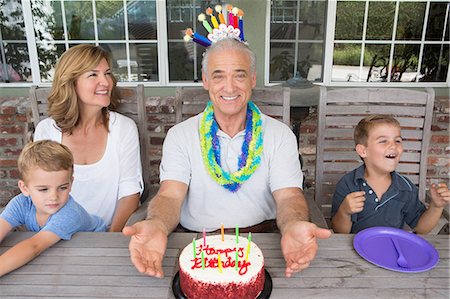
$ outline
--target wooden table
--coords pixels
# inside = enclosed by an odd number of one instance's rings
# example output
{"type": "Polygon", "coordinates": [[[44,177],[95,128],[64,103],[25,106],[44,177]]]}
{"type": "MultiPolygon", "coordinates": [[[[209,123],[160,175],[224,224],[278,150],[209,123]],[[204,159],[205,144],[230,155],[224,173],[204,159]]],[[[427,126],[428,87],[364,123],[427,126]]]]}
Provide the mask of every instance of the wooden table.
{"type": "MultiPolygon", "coordinates": [[[[170,236],[166,257],[163,264],[165,276],[162,280],[139,274],[130,261],[128,247],[128,238],[119,233],[78,233],[69,241],[61,241],[25,266],[0,278],[0,298],[152,298],[173,298],[171,283],[177,269],[177,257],[181,249],[193,240],[195,234],[185,233],[175,233],[170,236]]],[[[430,271],[414,274],[400,273],[383,269],[369,263],[360,257],[354,250],[352,245],[353,235],[341,235],[335,234],[327,240],[319,240],[319,253],[309,268],[288,279],[284,277],[284,261],[279,248],[280,234],[254,234],[253,239],[261,248],[265,256],[266,268],[271,275],[273,282],[272,298],[430,298],[449,298],[449,235],[425,236],[439,251],[440,260],[436,267],[430,271]]],[[[30,236],[28,232],[16,232],[9,235],[0,246],[0,253],[19,241],[30,236]]]]}

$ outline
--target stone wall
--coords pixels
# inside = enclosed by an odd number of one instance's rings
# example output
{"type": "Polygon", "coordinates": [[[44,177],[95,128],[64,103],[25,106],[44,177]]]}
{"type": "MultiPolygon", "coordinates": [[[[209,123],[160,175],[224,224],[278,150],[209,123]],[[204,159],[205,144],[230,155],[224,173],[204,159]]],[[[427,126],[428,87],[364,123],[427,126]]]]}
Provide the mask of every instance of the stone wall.
{"type": "MultiPolygon", "coordinates": [[[[4,206],[14,195],[18,193],[17,181],[19,177],[16,160],[32,129],[31,122],[31,115],[28,98],[21,97],[19,98],[0,98],[0,207],[4,206]]],[[[157,189],[159,180],[159,166],[164,138],[168,130],[175,123],[174,96],[166,97],[147,97],[146,102],[146,109],[148,120],[149,151],[150,175],[151,189],[157,189]]],[[[450,149],[449,142],[449,97],[435,99],[434,112],[428,159],[428,184],[443,181],[449,183],[450,149]]],[[[314,197],[314,177],[317,116],[316,107],[310,107],[308,115],[300,123],[300,149],[304,163],[303,168],[306,179],[306,185],[305,192],[307,196],[314,197]]]]}

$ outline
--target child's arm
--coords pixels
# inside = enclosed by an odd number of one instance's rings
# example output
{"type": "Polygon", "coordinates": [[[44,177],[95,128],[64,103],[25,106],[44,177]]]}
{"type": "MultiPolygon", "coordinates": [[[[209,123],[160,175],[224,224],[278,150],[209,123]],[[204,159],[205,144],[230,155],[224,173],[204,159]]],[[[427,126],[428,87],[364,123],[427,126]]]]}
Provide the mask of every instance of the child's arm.
{"type": "Polygon", "coordinates": [[[353,192],[348,194],[344,199],[339,207],[338,211],[336,213],[333,217],[331,221],[334,232],[339,233],[350,233],[352,225],[351,216],[353,214],[358,213],[362,211],[364,207],[365,195],[365,191],[359,191],[353,192]]]}
{"type": "Polygon", "coordinates": [[[445,183],[441,183],[436,186],[434,183],[430,188],[431,201],[428,208],[421,216],[415,229],[415,233],[424,234],[429,233],[438,223],[444,208],[450,201],[450,191],[445,183]]]}
{"type": "Polygon", "coordinates": [[[9,222],[5,220],[2,218],[0,218],[0,244],[2,241],[10,231],[11,231],[12,227],[9,222]]]}
{"type": "Polygon", "coordinates": [[[11,248],[4,253],[0,257],[0,277],[22,266],[32,260],[42,252],[56,243],[61,239],[55,233],[48,231],[40,231],[30,238],[22,241],[11,248]]]}

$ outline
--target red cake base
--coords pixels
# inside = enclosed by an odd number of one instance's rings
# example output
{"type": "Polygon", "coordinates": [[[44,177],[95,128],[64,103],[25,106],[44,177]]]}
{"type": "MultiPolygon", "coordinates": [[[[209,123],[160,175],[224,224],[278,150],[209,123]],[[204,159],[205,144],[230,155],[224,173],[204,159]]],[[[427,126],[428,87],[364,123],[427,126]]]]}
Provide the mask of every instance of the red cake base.
{"type": "Polygon", "coordinates": [[[245,284],[238,284],[232,283],[224,285],[220,284],[203,283],[193,279],[190,275],[180,269],[179,273],[180,275],[180,286],[185,296],[191,299],[200,298],[231,298],[254,299],[260,294],[264,287],[265,277],[264,266],[256,277],[256,279],[245,284]]]}

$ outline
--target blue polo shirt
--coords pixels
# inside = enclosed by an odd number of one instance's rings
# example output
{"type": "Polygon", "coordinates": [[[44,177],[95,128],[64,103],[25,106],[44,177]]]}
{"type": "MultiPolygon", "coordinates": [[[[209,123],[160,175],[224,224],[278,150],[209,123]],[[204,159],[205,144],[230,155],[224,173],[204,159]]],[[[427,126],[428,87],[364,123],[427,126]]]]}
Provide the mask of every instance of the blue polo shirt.
{"type": "Polygon", "coordinates": [[[391,174],[392,181],[387,191],[383,194],[380,200],[364,178],[365,166],[364,164],[351,172],[344,175],[338,183],[333,198],[331,215],[334,216],[346,196],[350,193],[358,191],[365,191],[366,200],[362,211],[351,216],[352,224],[351,233],[356,233],[366,228],[377,226],[386,226],[399,228],[403,228],[405,222],[412,228],[416,226],[419,219],[426,209],[425,205],[419,200],[418,193],[418,189],[410,180],[394,171],[391,174]]]}

